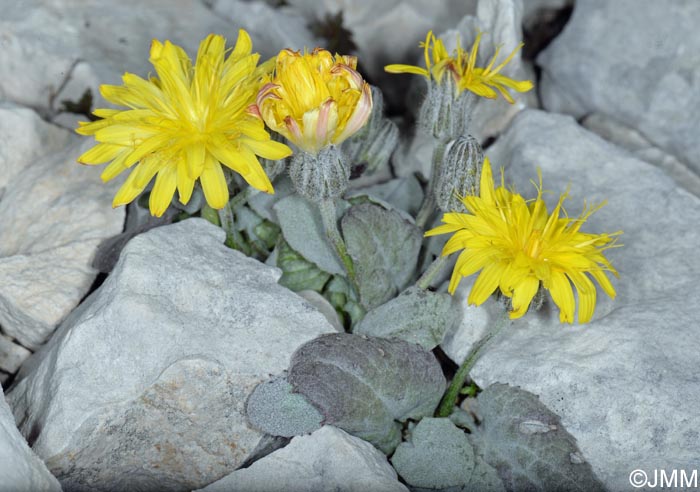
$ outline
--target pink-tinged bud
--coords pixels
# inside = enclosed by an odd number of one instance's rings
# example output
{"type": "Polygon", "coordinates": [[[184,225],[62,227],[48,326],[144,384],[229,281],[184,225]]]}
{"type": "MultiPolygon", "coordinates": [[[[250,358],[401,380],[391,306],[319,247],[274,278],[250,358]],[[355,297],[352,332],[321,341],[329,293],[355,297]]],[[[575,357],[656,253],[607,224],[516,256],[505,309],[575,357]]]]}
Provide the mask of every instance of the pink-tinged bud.
{"type": "Polygon", "coordinates": [[[316,48],[310,53],[303,54],[287,49],[280,52],[277,57],[274,76],[263,85],[258,94],[257,104],[261,117],[270,128],[284,136],[304,152],[315,154],[327,146],[339,144],[360,130],[368,120],[372,109],[372,98],[369,86],[356,70],[357,59],[352,56],[331,55],[327,50],[316,48]]]}

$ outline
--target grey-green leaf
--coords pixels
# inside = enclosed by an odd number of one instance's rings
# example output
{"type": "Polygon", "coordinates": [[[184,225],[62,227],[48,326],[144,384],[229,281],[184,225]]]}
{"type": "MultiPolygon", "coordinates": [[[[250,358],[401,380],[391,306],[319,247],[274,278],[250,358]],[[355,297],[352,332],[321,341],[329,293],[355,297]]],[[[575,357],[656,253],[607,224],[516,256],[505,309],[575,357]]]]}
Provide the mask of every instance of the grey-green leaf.
{"type": "Polygon", "coordinates": [[[254,390],[246,402],[246,415],[251,426],[268,434],[275,436],[290,437],[309,433],[321,427],[323,418],[316,408],[308,402],[304,396],[294,393],[292,387],[285,378],[279,377],[260,383],[254,390]]]}
{"type": "Polygon", "coordinates": [[[306,260],[298,253],[291,248],[284,240],[280,240],[278,244],[277,257],[277,266],[282,269],[283,273],[279,280],[280,284],[296,292],[303,290],[314,290],[320,292],[331,277],[331,275],[321,270],[312,263],[306,260]]]}
{"type": "Polygon", "coordinates": [[[340,333],[324,335],[303,345],[293,355],[287,380],[294,386],[294,391],[302,394],[319,409],[324,417],[324,422],[341,428],[347,432],[370,442],[386,453],[390,453],[400,441],[401,429],[399,422],[408,419],[418,419],[433,413],[445,389],[445,380],[440,366],[434,355],[418,346],[401,340],[376,338],[340,333]]]}
{"type": "Polygon", "coordinates": [[[541,403],[537,396],[521,389],[502,384],[493,384],[478,395],[476,411],[481,423],[468,437],[478,454],[498,471],[508,490],[547,491],[553,490],[572,491],[604,491],[604,487],[578,449],[575,438],[563,427],[558,416],[541,403]]]}
{"type": "MultiPolygon", "coordinates": [[[[332,274],[345,274],[345,271],[333,248],[329,243],[324,231],[320,213],[317,207],[304,198],[298,195],[291,195],[275,203],[272,208],[276,214],[284,238],[294,250],[301,254],[305,259],[313,263],[321,269],[332,274]]],[[[348,206],[341,200],[336,200],[339,213],[343,212],[348,206]]]]}
{"type": "Polygon", "coordinates": [[[363,319],[354,329],[354,333],[387,338],[398,338],[420,345],[427,350],[431,350],[441,343],[445,334],[459,319],[460,311],[453,303],[452,295],[428,291],[412,286],[395,298],[383,304],[368,312],[363,319]]]}
{"type": "Polygon", "coordinates": [[[407,286],[414,274],[422,239],[421,230],[395,210],[390,210],[372,203],[361,203],[350,208],[343,217],[341,224],[348,251],[354,262],[361,302],[369,310],[386,302],[407,286]]]}
{"type": "Polygon", "coordinates": [[[504,491],[504,487],[495,470],[476,455],[465,433],[446,418],[424,418],[412,430],[409,440],[398,446],[391,461],[398,474],[415,490],[442,490],[467,491],[471,490],[488,491],[504,491]]]}

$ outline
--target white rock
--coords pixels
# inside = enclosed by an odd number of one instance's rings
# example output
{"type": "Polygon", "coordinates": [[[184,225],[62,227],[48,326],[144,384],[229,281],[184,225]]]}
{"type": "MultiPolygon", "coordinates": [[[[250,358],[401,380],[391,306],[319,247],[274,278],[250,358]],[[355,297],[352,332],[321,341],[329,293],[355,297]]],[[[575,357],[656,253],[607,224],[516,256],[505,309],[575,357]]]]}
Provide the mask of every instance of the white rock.
{"type": "Polygon", "coordinates": [[[277,451],[254,463],[250,467],[238,470],[218,481],[204,488],[201,492],[323,492],[329,491],[348,492],[380,491],[385,492],[408,492],[407,488],[398,481],[396,473],[383,454],[370,444],[339,429],[331,426],[325,426],[309,435],[296,437],[284,448],[277,451]]]}
{"type": "MultiPolygon", "coordinates": [[[[149,49],[152,39],[169,40],[184,47],[191,57],[195,55],[199,42],[210,33],[224,34],[231,45],[235,42],[238,27],[259,27],[261,31],[251,33],[254,50],[272,55],[278,47],[266,44],[278,39],[262,28],[271,24],[271,14],[253,6],[239,9],[237,18],[232,21],[222,19],[220,14],[213,12],[199,0],[155,0],[146,2],[134,0],[106,3],[100,0],[28,0],[20,2],[0,0],[0,11],[4,12],[0,24],[0,36],[3,48],[0,52],[0,73],[9,74],[0,80],[0,98],[37,108],[53,117],[58,113],[63,99],[77,99],[88,87],[95,98],[95,107],[103,107],[105,103],[99,94],[98,84],[120,84],[122,74],[126,71],[145,76],[154,69],[148,61],[149,49]]],[[[71,120],[62,120],[63,125],[71,120]]]]}
{"type": "MultiPolygon", "coordinates": [[[[63,318],[75,307],[91,286],[97,272],[90,266],[97,247],[102,240],[117,234],[123,229],[124,209],[112,209],[111,204],[118,183],[103,184],[99,177],[100,167],[82,166],[76,163],[77,157],[93,144],[75,135],[64,150],[48,147],[52,154],[29,164],[13,178],[0,199],[0,323],[4,333],[14,338],[28,348],[35,349],[44,342],[63,318]]],[[[44,145],[39,131],[32,142],[38,148],[44,145]]],[[[33,115],[23,114],[23,118],[34,119],[33,115]]],[[[24,149],[22,155],[33,155],[24,149]]]]}
{"type": "Polygon", "coordinates": [[[24,361],[31,355],[30,351],[18,344],[8,337],[0,333],[0,370],[11,374],[17,372],[24,361]]]}
{"type": "MultiPolygon", "coordinates": [[[[558,323],[558,310],[549,303],[541,310],[514,321],[484,353],[471,374],[482,388],[497,382],[513,384],[538,395],[545,405],[561,416],[564,427],[576,437],[583,455],[611,490],[629,490],[628,476],[633,469],[693,469],[700,455],[698,399],[700,384],[700,354],[697,350],[697,285],[700,278],[700,261],[697,256],[698,234],[693,225],[700,221],[700,199],[682,190],[658,168],[637,159],[578,126],[572,118],[529,110],[516,117],[511,127],[488,152],[494,166],[506,168],[506,183],[513,183],[524,196],[536,196],[530,180],[537,178],[536,167],[542,168],[544,187],[554,193],[545,196],[550,206],[571,183],[571,199],[565,204],[569,216],[579,215],[585,197],[589,203],[610,202],[587,221],[585,232],[611,232],[622,229],[624,246],[605,253],[620,273],[620,279],[612,279],[618,295],[613,301],[599,290],[595,315],[589,324],[569,326],[558,323]]],[[[467,352],[453,348],[451,354],[458,356],[467,352]]],[[[476,337],[457,335],[468,343],[476,337]]]]}
{"type": "Polygon", "coordinates": [[[700,3],[694,0],[678,0],[670,3],[651,0],[623,0],[610,2],[605,0],[591,0],[577,3],[572,16],[564,30],[538,58],[538,63],[544,68],[540,90],[545,108],[552,111],[565,112],[580,117],[590,113],[601,113],[637,130],[657,146],[672,154],[696,171],[700,173],[700,123],[696,115],[700,112],[700,36],[696,35],[697,21],[700,17],[700,3]]]}
{"type": "Polygon", "coordinates": [[[676,158],[655,146],[636,130],[626,126],[609,117],[599,113],[595,113],[585,117],[581,122],[583,126],[609,141],[630,151],[635,157],[658,166],[674,179],[679,186],[700,197],[700,176],[694,172],[676,158]]]}
{"type": "Polygon", "coordinates": [[[259,49],[263,58],[276,56],[279,51],[285,48],[290,48],[296,50],[311,50],[317,46],[322,46],[321,41],[315,38],[309,30],[307,21],[297,10],[284,6],[277,8],[271,6],[263,1],[221,0],[204,0],[205,4],[209,5],[213,11],[235,24],[245,29],[255,37],[254,48],[259,49]]]}
{"type": "Polygon", "coordinates": [[[29,165],[40,158],[66,146],[70,140],[70,134],[44,121],[32,110],[5,101],[0,103],[0,198],[3,190],[12,179],[29,165]]]}
{"type": "Polygon", "coordinates": [[[223,246],[224,231],[201,219],[192,219],[149,231],[130,240],[107,281],[69,316],[49,343],[24,365],[8,398],[23,433],[32,437],[33,447],[68,490],[189,490],[207,485],[239,467],[261,441],[261,434],[247,425],[243,407],[248,394],[260,382],[287,369],[292,351],[316,336],[334,331],[323,315],[292,292],[277,284],[280,272],[223,246]]]}
{"type": "Polygon", "coordinates": [[[0,390],[0,490],[16,492],[61,492],[61,487],[55,477],[53,477],[44,464],[29,447],[16,427],[14,418],[6,402],[1,389],[0,390]]]}
{"type": "Polygon", "coordinates": [[[437,2],[430,0],[385,0],[381,2],[370,0],[289,0],[288,3],[298,9],[310,20],[324,20],[327,15],[334,15],[342,11],[343,15],[343,24],[352,34],[352,38],[358,48],[361,64],[375,80],[384,75],[384,64],[408,62],[414,58],[419,42],[423,41],[429,29],[439,32],[454,26],[456,20],[475,11],[476,0],[452,0],[437,2]]]}
{"type": "MultiPolygon", "coordinates": [[[[477,66],[486,67],[490,61],[497,46],[501,47],[497,63],[505,59],[522,40],[522,5],[516,0],[479,1],[476,15],[465,16],[454,29],[448,30],[439,35],[450,53],[455,49],[458,39],[466,50],[470,49],[478,31],[484,32],[480,45],[477,66]]],[[[471,117],[469,133],[481,141],[498,134],[506,127],[514,115],[529,105],[536,106],[537,100],[533,89],[528,93],[510,92],[516,102],[512,105],[500,96],[496,99],[477,98],[471,117]]],[[[392,161],[397,174],[402,177],[417,171],[425,177],[429,177],[434,143],[434,138],[417,130],[415,136],[402,142],[393,157],[392,161]]],[[[533,80],[533,74],[525,67],[519,51],[500,73],[518,80],[533,80]]],[[[417,113],[420,102],[412,101],[410,109],[417,113]]],[[[424,77],[414,76],[421,79],[415,83],[425,84],[424,77]]]]}

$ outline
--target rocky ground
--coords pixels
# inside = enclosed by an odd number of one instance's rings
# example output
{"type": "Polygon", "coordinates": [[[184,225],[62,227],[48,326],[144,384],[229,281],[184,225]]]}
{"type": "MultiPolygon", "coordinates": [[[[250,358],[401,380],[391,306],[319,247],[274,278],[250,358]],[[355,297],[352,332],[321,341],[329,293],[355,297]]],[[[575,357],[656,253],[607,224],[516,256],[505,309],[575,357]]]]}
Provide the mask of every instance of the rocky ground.
{"type": "MultiPolygon", "coordinates": [[[[622,246],[606,253],[620,273],[615,301],[601,294],[591,323],[562,326],[550,305],[515,322],[482,355],[470,376],[496,402],[501,382],[539,397],[540,413],[565,430],[571,463],[591,465],[595,487],[629,491],[632,470],[695,470],[700,460],[700,330],[698,313],[700,190],[700,3],[693,0],[576,0],[425,1],[289,0],[282,5],[234,0],[103,1],[91,0],[0,1],[0,257],[0,442],[0,490],[318,490],[547,490],[550,482],[534,480],[541,462],[520,456],[527,484],[506,480],[473,431],[465,445],[444,420],[424,419],[414,430],[412,446],[430,448],[433,439],[473,454],[467,478],[446,466],[434,480],[421,483],[400,427],[380,438],[352,431],[348,425],[324,426],[304,409],[308,432],[272,435],[251,424],[245,403],[258,384],[295,370],[294,353],[308,342],[344,331],[326,281],[343,269],[318,230],[314,239],[298,221],[307,207],[282,180],[274,200],[259,195],[250,202],[251,215],[278,224],[285,241],[304,263],[318,268],[324,288],[294,288],[280,248],[264,263],[224,246],[225,232],[205,220],[193,218],[149,230],[129,240],[114,268],[98,268],[108,239],[146,223],[138,204],[112,210],[111,201],[119,183],[102,184],[99,169],[75,163],[92,142],[71,132],[90,108],[106,106],[97,89],[101,83],[118,84],[123,71],[148,74],[147,50],[152,38],[173,40],[191,53],[209,32],[221,33],[232,41],[240,27],[250,32],[255,50],[271,57],[280,49],[320,46],[357,53],[365,77],[383,90],[387,112],[401,127],[401,139],[389,166],[355,181],[346,197],[365,195],[414,215],[430,168],[431,143],[410,131],[424,81],[382,72],[386,63],[415,63],[421,59],[417,46],[429,28],[449,39],[470,39],[477,27],[494,35],[484,49],[511,51],[525,35],[526,49],[509,67],[511,77],[533,79],[536,91],[518,95],[515,105],[481,99],[474,110],[471,127],[492,161],[524,195],[540,168],[552,198],[571,185],[568,215],[579,215],[584,201],[608,203],[586,223],[589,231],[623,231],[622,246]]],[[[466,306],[469,278],[454,296],[458,316],[430,339],[412,340],[439,354],[448,377],[499,315],[495,298],[478,308],[466,306]]],[[[418,419],[382,397],[389,423],[418,419]]],[[[394,275],[394,296],[412,279],[394,275]]],[[[587,485],[560,484],[559,490],[588,490],[587,485]]],[[[415,407],[429,404],[423,390],[414,398],[415,407]]]]}

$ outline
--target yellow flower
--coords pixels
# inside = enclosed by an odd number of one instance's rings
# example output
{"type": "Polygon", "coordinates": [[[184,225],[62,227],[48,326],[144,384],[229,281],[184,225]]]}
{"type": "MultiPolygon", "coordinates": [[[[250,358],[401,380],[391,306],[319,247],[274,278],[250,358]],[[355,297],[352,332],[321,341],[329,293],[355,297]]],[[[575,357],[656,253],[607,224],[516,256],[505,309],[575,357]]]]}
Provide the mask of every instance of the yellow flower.
{"type": "Polygon", "coordinates": [[[124,74],[122,86],[102,85],[99,90],[106,100],[130,109],[98,109],[93,113],[103,119],[91,123],[81,122],[77,132],[83,135],[93,135],[99,143],[79,157],[79,162],[85,164],[99,164],[111,161],[102,174],[103,181],[111,180],[125,170],[137,164],[115,196],[113,206],[125,205],[135,199],[156,175],[155,183],[151,192],[149,205],[152,215],[161,216],[170,203],[176,188],[183,205],[190,200],[195,181],[200,179],[206,200],[211,207],[220,209],[228,202],[229,192],[221,164],[239,173],[251,186],[273,194],[273,188],[256,156],[272,159],[281,159],[291,154],[290,148],[271,139],[254,107],[255,98],[261,82],[263,67],[257,67],[259,55],[251,53],[252,45],[249,35],[241,29],[235,47],[225,59],[225,38],[211,34],[201,42],[194,67],[183,49],[169,42],[152,41],[150,59],[158,75],[147,80],[130,73],[124,74]]]}
{"type": "Polygon", "coordinates": [[[332,144],[339,144],[357,132],[367,121],[373,108],[370,87],[356,70],[357,57],[337,55],[333,57],[327,50],[316,48],[310,53],[303,54],[287,49],[280,52],[277,57],[274,77],[261,88],[257,101],[259,110],[268,127],[284,136],[305,152],[315,155],[321,149],[332,144]]]}
{"type": "Polygon", "coordinates": [[[450,294],[454,292],[461,278],[481,271],[468,297],[469,304],[481,305],[498,287],[512,302],[511,318],[518,318],[525,314],[540,285],[549,291],[560,312],[560,321],[571,323],[574,318],[575,303],[572,285],[577,288],[579,302],[578,323],[588,322],[592,317],[596,302],[596,288],[589,276],[596,280],[606,294],[614,299],[616,293],[605,272],[610,271],[617,277],[617,272],[603,255],[603,251],[614,246],[620,232],[609,234],[591,234],[578,231],[584,222],[604,204],[586,209],[578,218],[560,217],[563,202],[568,193],[562,194],[552,213],[548,214],[542,195],[541,175],[537,199],[528,202],[520,195],[505,188],[502,176],[501,185],[495,190],[491,168],[487,157],[483,164],[480,186],[480,196],[466,196],[462,200],[469,213],[446,213],[443,217],[444,225],[427,232],[426,236],[448,233],[454,233],[445,245],[441,255],[445,256],[462,249],[455,266],[449,287],[450,294]]]}
{"type": "Polygon", "coordinates": [[[427,35],[426,40],[419,46],[424,47],[426,68],[402,64],[386,65],[385,70],[390,73],[411,73],[425,76],[429,80],[434,79],[437,83],[441,83],[446,73],[454,79],[457,94],[467,90],[479,96],[491,99],[497,98],[496,90],[510,103],[515,102],[507,89],[511,89],[517,92],[527,92],[534,86],[530,80],[520,81],[515,80],[499,73],[522,47],[523,43],[519,44],[507,58],[494,68],[500,50],[498,46],[488,65],[484,68],[475,66],[482,33],[478,33],[469,54],[463,49],[459,40],[456,47],[451,56],[447,51],[442,39],[435,37],[431,30],[427,35]]]}

